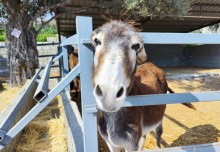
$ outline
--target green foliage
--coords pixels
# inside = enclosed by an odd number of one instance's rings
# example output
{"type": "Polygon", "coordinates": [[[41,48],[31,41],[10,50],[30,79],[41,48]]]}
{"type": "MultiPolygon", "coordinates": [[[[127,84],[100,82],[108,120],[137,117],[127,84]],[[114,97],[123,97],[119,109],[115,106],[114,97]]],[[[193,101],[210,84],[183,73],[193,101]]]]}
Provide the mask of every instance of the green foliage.
{"type": "Polygon", "coordinates": [[[5,35],[5,31],[4,30],[0,30],[0,35],[5,35]]]}
{"type": "Polygon", "coordinates": [[[46,42],[47,41],[47,37],[55,37],[57,35],[55,34],[39,34],[37,37],[37,41],[40,42],[46,42]]]}
{"type": "Polygon", "coordinates": [[[5,35],[0,35],[0,42],[6,41],[5,40],[5,35]]]}
{"type": "Polygon", "coordinates": [[[165,17],[167,16],[172,17],[176,17],[176,16],[180,17],[186,15],[190,9],[192,1],[190,0],[123,0],[117,1],[119,0],[114,0],[114,3],[109,3],[110,8],[116,8],[112,10],[112,11],[116,11],[115,9],[116,9],[120,12],[122,9],[123,8],[125,12],[139,18],[142,17],[165,17]]]}
{"type": "Polygon", "coordinates": [[[5,31],[4,30],[0,30],[0,39],[1,43],[3,40],[4,42],[6,38],[5,37],[5,31]]]}
{"type": "MultiPolygon", "coordinates": [[[[57,29],[55,24],[49,25],[51,24],[48,25],[44,28],[41,30],[40,34],[57,34],[57,29]]],[[[35,27],[36,30],[39,29],[39,28],[41,25],[42,24],[37,24],[35,27]]]]}
{"type": "MultiPolygon", "coordinates": [[[[13,2],[15,6],[16,5],[17,5],[17,9],[20,9],[20,11],[23,11],[28,13],[30,17],[32,17],[36,15],[41,9],[42,8],[44,8],[61,2],[65,2],[67,0],[23,0],[22,2],[17,0],[10,0],[12,4],[13,2]]],[[[43,13],[48,13],[48,11],[53,12],[55,11],[52,8],[51,10],[47,10],[43,13]]]]}
{"type": "Polygon", "coordinates": [[[57,34],[57,29],[55,25],[51,25],[53,26],[47,26],[43,29],[41,31],[42,34],[57,34]]]}
{"type": "MultiPolygon", "coordinates": [[[[28,20],[32,20],[32,19],[36,21],[36,17],[39,18],[44,18],[47,13],[51,12],[51,13],[56,11],[59,6],[59,5],[56,4],[63,4],[69,2],[69,0],[0,0],[0,23],[4,21],[1,20],[3,17],[6,21],[10,15],[13,15],[9,13],[16,12],[23,12],[27,14],[28,14],[28,20]],[[12,9],[14,10],[12,11],[8,11],[12,9]]],[[[28,26],[28,21],[27,24],[28,26]]]]}

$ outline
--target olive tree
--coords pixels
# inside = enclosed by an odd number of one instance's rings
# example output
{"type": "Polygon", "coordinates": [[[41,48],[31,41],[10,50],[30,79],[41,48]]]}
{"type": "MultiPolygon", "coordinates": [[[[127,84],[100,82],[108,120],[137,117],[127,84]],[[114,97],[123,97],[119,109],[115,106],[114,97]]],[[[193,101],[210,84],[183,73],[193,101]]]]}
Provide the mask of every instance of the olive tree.
{"type": "MultiPolygon", "coordinates": [[[[36,40],[37,36],[44,27],[51,21],[55,18],[68,12],[63,12],[57,13],[51,17],[48,21],[45,22],[37,29],[34,28],[34,22],[39,18],[40,18],[49,12],[54,12],[58,9],[68,4],[71,0],[0,0],[0,7],[1,11],[0,16],[7,20],[5,27],[6,29],[6,46],[8,50],[8,62],[10,69],[10,86],[18,85],[22,85],[27,79],[32,77],[35,73],[36,68],[38,68],[39,64],[37,46],[36,40]]],[[[73,9],[72,12],[78,12],[80,9],[73,9]]]]}

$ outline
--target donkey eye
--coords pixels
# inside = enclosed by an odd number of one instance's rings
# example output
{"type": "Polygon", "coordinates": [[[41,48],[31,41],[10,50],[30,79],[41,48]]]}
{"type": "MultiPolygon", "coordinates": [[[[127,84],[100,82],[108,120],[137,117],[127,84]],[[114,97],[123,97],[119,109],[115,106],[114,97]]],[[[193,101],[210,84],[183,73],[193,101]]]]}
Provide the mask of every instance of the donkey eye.
{"type": "Polygon", "coordinates": [[[101,41],[100,41],[96,38],[95,37],[94,41],[96,45],[97,47],[97,45],[101,45],[101,41]]]}
{"type": "Polygon", "coordinates": [[[133,44],[131,47],[131,49],[136,51],[140,48],[140,44],[138,42],[137,44],[133,44]]]}

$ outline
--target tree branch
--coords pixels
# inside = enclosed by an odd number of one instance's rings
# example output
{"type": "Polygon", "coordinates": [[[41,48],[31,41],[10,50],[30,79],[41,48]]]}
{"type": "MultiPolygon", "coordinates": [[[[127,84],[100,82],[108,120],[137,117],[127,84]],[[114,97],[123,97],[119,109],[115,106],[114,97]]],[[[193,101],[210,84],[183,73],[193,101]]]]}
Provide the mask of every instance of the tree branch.
{"type": "Polygon", "coordinates": [[[36,31],[36,35],[38,35],[44,27],[52,21],[52,20],[57,18],[63,15],[70,14],[75,14],[85,11],[87,7],[79,9],[77,9],[74,11],[69,12],[65,12],[57,14],[41,25],[39,29],[36,31]]]}
{"type": "Polygon", "coordinates": [[[34,21],[36,21],[38,17],[47,11],[51,9],[59,8],[60,7],[64,6],[70,2],[70,1],[67,0],[67,1],[55,4],[50,6],[46,6],[44,7],[40,10],[39,11],[39,12],[35,14],[35,15],[31,20],[28,27],[30,29],[33,25],[34,21]]]}
{"type": "MultiPolygon", "coordinates": [[[[15,11],[10,4],[10,1],[4,0],[2,2],[8,13],[9,14],[13,14],[15,11]]],[[[15,5],[15,2],[12,4],[15,5]]]]}

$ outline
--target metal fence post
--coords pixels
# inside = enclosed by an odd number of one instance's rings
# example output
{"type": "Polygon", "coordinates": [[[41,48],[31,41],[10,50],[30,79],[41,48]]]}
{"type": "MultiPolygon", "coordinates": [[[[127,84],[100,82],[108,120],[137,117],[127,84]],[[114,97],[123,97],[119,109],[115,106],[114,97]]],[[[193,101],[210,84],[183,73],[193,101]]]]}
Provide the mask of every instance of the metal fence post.
{"type": "MultiPolygon", "coordinates": [[[[62,53],[63,55],[62,62],[63,67],[62,74],[63,79],[67,73],[68,75],[69,71],[68,56],[68,52],[66,51],[68,51],[66,47],[61,47],[62,49],[62,53]]],[[[67,91],[70,91],[70,85],[69,85],[66,87],[67,91]]]]}
{"type": "Polygon", "coordinates": [[[76,17],[76,23],[78,39],[78,48],[80,68],[81,88],[81,98],[82,106],[83,126],[84,150],[86,152],[98,152],[98,142],[97,129],[97,125],[96,108],[94,111],[95,100],[92,91],[92,80],[91,82],[92,75],[92,71],[91,71],[93,60],[93,53],[90,48],[82,44],[82,40],[85,39],[89,39],[92,32],[92,18],[90,17],[76,17]],[[93,110],[89,110],[91,109],[88,107],[92,107],[93,110]]]}
{"type": "MultiPolygon", "coordinates": [[[[59,74],[61,78],[62,76],[62,61],[61,63],[62,59],[63,58],[59,58],[58,63],[59,61],[59,74]]],[[[62,53],[62,47],[60,46],[57,47],[59,53],[62,53]]]]}

